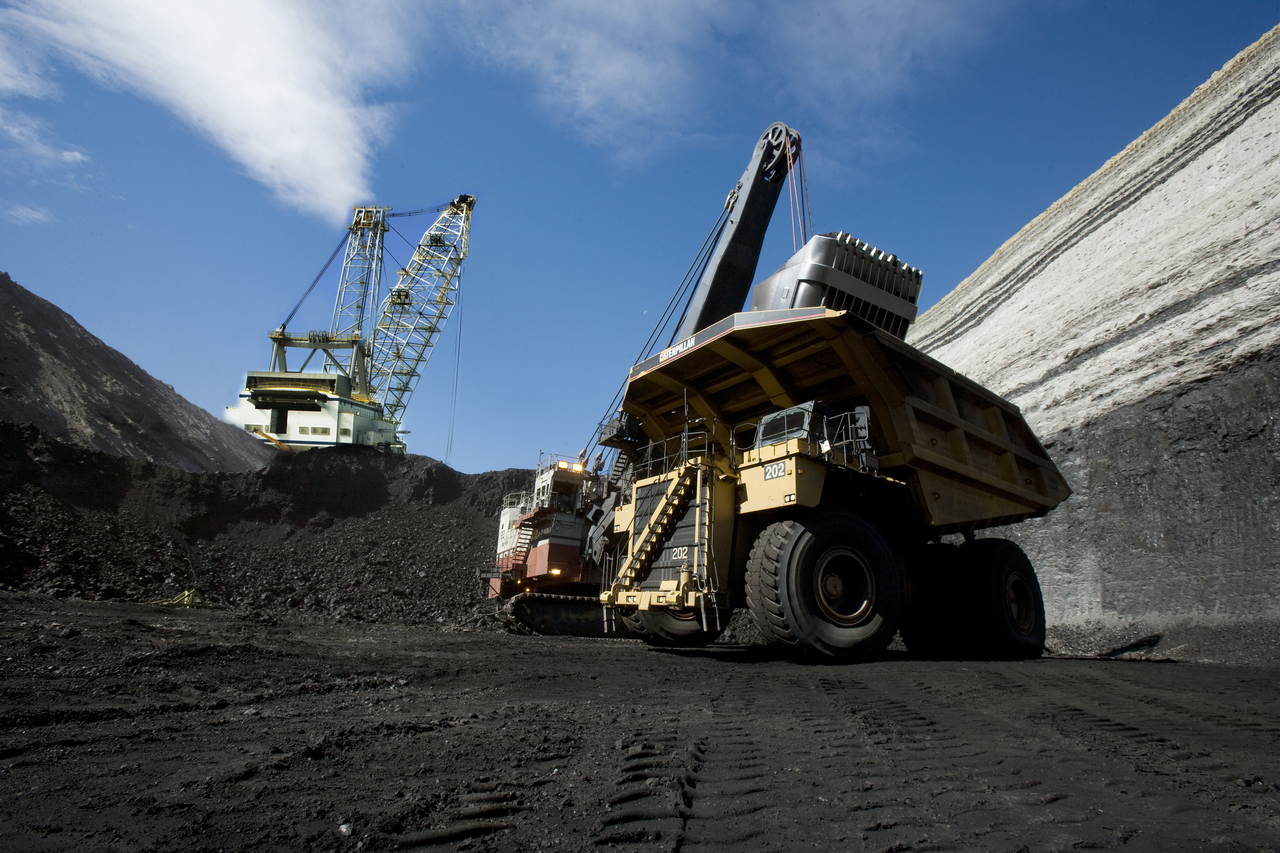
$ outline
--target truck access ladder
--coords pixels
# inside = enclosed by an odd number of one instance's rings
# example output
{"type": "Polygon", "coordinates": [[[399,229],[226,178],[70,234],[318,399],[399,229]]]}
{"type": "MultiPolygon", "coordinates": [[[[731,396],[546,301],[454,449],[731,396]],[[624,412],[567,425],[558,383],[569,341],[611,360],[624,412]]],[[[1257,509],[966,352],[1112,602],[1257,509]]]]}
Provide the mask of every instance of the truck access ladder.
{"type": "Polygon", "coordinates": [[[659,544],[665,540],[672,524],[680,516],[680,511],[698,477],[699,465],[693,462],[688,462],[683,465],[678,474],[671,482],[648,522],[636,538],[634,550],[625,558],[613,587],[630,585],[656,558],[659,544]]]}

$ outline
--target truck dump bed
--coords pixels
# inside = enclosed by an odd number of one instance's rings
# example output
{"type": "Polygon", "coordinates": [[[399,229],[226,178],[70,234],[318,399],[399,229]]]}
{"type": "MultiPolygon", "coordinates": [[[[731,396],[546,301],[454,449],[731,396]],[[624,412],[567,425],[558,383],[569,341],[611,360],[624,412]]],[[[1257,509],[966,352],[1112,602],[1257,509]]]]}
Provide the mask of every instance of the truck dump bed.
{"type": "Polygon", "coordinates": [[[638,417],[649,439],[659,442],[677,436],[685,428],[687,411],[706,421],[720,445],[732,448],[734,430],[773,411],[813,400],[839,411],[868,405],[879,473],[904,483],[913,491],[917,525],[936,535],[1012,523],[1047,513],[1071,492],[1015,405],[851,313],[818,307],[736,313],[633,367],[621,409],[638,417]]]}

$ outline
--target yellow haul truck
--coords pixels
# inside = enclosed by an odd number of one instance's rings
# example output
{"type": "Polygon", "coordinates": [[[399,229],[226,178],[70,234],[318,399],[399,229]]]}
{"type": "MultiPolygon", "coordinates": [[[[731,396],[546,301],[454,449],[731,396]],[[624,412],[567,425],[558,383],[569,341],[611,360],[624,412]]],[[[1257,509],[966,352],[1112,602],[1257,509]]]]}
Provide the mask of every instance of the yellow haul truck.
{"type": "Polygon", "coordinates": [[[1017,545],[1004,539],[973,539],[973,531],[1042,515],[1069,495],[1069,489],[1015,406],[855,315],[820,307],[737,313],[691,336],[677,354],[660,353],[631,371],[619,418],[600,442],[635,454],[631,501],[614,510],[606,564],[612,567],[599,600],[633,632],[654,642],[684,645],[709,642],[719,635],[733,608],[746,605],[768,641],[837,658],[877,653],[899,629],[913,651],[1019,657],[1040,655],[1045,637],[1042,598],[1034,571],[1017,545]],[[967,538],[958,548],[937,543],[949,533],[967,538]]]}
{"type": "Polygon", "coordinates": [[[974,532],[1043,515],[1067,497],[1070,489],[1015,406],[903,342],[916,314],[921,272],[843,232],[814,236],[770,277],[751,287],[767,225],[786,177],[801,163],[799,134],[779,122],[765,131],[713,234],[714,244],[669,346],[632,367],[617,411],[592,438],[602,449],[571,500],[586,532],[572,585],[532,575],[492,580],[520,589],[507,608],[514,619],[550,634],[576,605],[595,629],[566,628],[563,633],[620,633],[663,645],[700,645],[718,638],[734,609],[746,606],[767,642],[835,660],[864,658],[881,652],[899,630],[913,652],[1011,658],[1039,656],[1046,634],[1042,596],[1033,567],[1019,547],[1006,539],[974,537],[974,532]],[[606,476],[604,454],[617,451],[606,476]]]}

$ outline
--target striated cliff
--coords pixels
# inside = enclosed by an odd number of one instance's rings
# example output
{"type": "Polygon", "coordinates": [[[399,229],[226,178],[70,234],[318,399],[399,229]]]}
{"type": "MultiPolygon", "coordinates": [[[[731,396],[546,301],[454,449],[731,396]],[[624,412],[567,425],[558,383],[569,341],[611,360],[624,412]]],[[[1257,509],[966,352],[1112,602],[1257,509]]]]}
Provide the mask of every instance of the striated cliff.
{"type": "Polygon", "coordinates": [[[1076,492],[1047,518],[993,533],[1018,538],[1040,570],[1051,623],[1077,623],[1101,618],[1238,617],[1280,613],[1280,206],[1280,33],[1279,26],[1227,64],[1166,117],[1020,231],[915,325],[908,341],[1019,405],[1076,492]]]}

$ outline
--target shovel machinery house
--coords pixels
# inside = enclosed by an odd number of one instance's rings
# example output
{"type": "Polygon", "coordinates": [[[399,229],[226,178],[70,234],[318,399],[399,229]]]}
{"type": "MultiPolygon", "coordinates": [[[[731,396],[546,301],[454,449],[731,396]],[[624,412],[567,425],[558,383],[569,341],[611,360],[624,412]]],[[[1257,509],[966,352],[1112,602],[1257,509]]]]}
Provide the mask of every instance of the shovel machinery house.
{"type": "Polygon", "coordinates": [[[1045,633],[1043,599],[1033,567],[1016,543],[974,532],[1044,515],[1069,495],[1069,487],[1014,405],[903,342],[916,313],[921,272],[843,232],[813,236],[774,274],[750,288],[767,226],[788,174],[795,187],[801,137],[781,123],[760,137],[743,177],[728,198],[726,219],[670,345],[632,367],[618,408],[592,438],[602,449],[588,471],[583,456],[538,472],[539,492],[513,498],[503,515],[497,567],[485,575],[491,595],[506,598],[510,621],[531,631],[632,635],[656,645],[691,646],[713,642],[736,607],[746,607],[766,640],[803,655],[855,660],[880,653],[898,631],[913,652],[1015,658],[1041,655],[1045,633]]]}
{"type": "Polygon", "coordinates": [[[462,195],[437,208],[395,214],[383,206],[356,206],[345,240],[345,256],[330,329],[295,334],[285,330],[301,303],[280,327],[268,334],[273,346],[269,370],[249,372],[236,406],[227,407],[225,419],[275,446],[291,450],[352,444],[398,454],[407,452],[399,430],[403,412],[458,297],[463,262],[468,252],[474,196],[462,195]],[[390,229],[389,219],[429,212],[439,214],[419,241],[408,264],[398,272],[396,284],[381,297],[385,233],[390,229]],[[301,365],[290,371],[289,350],[302,350],[301,365]]]}

